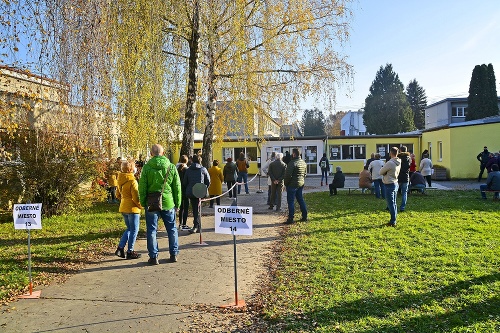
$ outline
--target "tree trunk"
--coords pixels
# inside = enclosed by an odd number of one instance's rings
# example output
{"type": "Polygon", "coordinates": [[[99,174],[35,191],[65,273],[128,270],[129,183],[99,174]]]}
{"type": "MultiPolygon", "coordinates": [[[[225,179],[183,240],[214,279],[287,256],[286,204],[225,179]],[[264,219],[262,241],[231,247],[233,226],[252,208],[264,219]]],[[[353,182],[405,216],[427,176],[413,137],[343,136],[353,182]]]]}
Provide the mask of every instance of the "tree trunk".
{"type": "Polygon", "coordinates": [[[203,140],[202,159],[202,165],[208,168],[212,165],[213,157],[213,142],[215,119],[217,104],[217,93],[215,87],[216,76],[215,75],[213,54],[210,52],[209,59],[210,57],[209,74],[209,78],[208,99],[206,107],[206,125],[203,140]]]}
{"type": "Polygon", "coordinates": [[[199,32],[199,4],[198,0],[195,0],[193,12],[192,33],[189,43],[190,52],[189,61],[188,88],[186,102],[186,107],[184,119],[184,128],[181,148],[180,151],[180,155],[192,156],[193,154],[196,111],[197,89],[198,78],[197,76],[198,66],[198,54],[200,33],[199,32]]]}

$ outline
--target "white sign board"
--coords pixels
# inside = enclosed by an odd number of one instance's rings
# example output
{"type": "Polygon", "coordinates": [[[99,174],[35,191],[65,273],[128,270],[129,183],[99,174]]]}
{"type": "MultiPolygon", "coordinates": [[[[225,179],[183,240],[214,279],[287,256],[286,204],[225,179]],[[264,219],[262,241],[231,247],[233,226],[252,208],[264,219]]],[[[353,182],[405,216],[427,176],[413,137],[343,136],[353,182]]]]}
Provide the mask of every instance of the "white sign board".
{"type": "Polygon", "coordinates": [[[41,219],[42,209],[42,203],[35,203],[33,204],[15,204],[13,208],[13,213],[14,225],[15,229],[25,229],[23,230],[32,229],[42,229],[41,219]]]}
{"type": "Polygon", "coordinates": [[[227,234],[242,235],[252,235],[252,221],[253,207],[233,206],[215,206],[215,233],[227,234]]]}

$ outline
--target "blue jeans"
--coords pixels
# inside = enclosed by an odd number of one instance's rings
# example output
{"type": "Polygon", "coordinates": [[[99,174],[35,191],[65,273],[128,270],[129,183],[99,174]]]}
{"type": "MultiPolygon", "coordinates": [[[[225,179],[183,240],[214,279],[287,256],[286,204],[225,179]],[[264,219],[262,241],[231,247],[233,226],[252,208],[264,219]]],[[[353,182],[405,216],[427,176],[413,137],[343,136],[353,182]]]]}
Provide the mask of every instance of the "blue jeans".
{"type": "MultiPolygon", "coordinates": [[[[245,184],[245,190],[246,194],[249,194],[248,181],[248,173],[246,172],[238,172],[238,175],[237,182],[241,183],[243,181],[245,184]]],[[[240,194],[241,190],[241,185],[238,185],[238,194],[240,194]]]]}
{"type": "Polygon", "coordinates": [[[128,252],[133,251],[136,240],[138,234],[140,222],[140,214],[132,213],[122,213],[127,228],[120,239],[118,247],[123,248],[128,244],[128,249],[127,247],[128,252]]]}
{"type": "Polygon", "coordinates": [[[307,209],[306,204],[303,198],[303,186],[298,188],[286,186],[287,193],[288,213],[288,219],[293,220],[295,212],[294,202],[295,198],[296,198],[300,208],[302,215],[302,219],[307,219],[307,209]]]}
{"type": "Polygon", "coordinates": [[[376,198],[380,198],[381,196],[384,200],[385,198],[385,190],[384,185],[382,181],[382,179],[376,179],[374,180],[373,181],[376,198]]]}
{"type": "Polygon", "coordinates": [[[392,183],[390,184],[384,184],[385,190],[385,195],[387,203],[387,206],[389,210],[391,217],[389,223],[394,224],[396,224],[397,214],[397,203],[396,201],[398,188],[398,184],[396,183],[392,183]]]}
{"type": "MultiPolygon", "coordinates": [[[[482,198],[484,199],[488,198],[486,196],[486,192],[483,191],[485,191],[489,188],[488,187],[486,184],[482,184],[481,186],[480,184],[480,189],[482,198]]],[[[494,198],[498,199],[500,197],[500,193],[495,192],[494,194],[494,198]]]]}
{"type": "Polygon", "coordinates": [[[146,213],[145,211],[146,219],[147,243],[148,254],[150,258],[156,258],[158,255],[158,244],[157,240],[158,220],[161,215],[163,221],[167,232],[169,244],[169,251],[170,255],[176,255],[179,253],[178,244],[178,232],[176,226],[176,220],[175,207],[169,210],[165,210],[153,212],[149,212],[146,207],[146,213]]]}
{"type": "Polygon", "coordinates": [[[408,187],[408,183],[399,183],[399,188],[401,189],[401,193],[402,199],[400,207],[400,211],[404,211],[406,206],[407,201],[408,187]]]}
{"type": "Polygon", "coordinates": [[[322,173],[321,181],[322,183],[324,178],[326,184],[328,184],[328,178],[327,180],[328,173],[328,169],[321,169],[322,173]]]}

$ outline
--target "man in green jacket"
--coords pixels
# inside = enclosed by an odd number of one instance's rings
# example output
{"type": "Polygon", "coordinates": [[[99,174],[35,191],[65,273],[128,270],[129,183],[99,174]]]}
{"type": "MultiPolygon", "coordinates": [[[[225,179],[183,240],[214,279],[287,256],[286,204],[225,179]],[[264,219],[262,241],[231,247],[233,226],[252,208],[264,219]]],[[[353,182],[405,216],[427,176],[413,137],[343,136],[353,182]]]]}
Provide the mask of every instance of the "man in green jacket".
{"type": "Polygon", "coordinates": [[[300,157],[299,149],[295,148],[292,151],[292,160],[288,163],[284,179],[284,183],[286,187],[287,192],[288,214],[288,218],[285,224],[290,224],[294,223],[294,201],[296,197],[299,204],[302,215],[301,221],[307,221],[307,208],[303,196],[304,179],[306,175],[307,166],[304,160],[303,161],[300,157]]]}
{"type": "Polygon", "coordinates": [[[147,233],[147,247],[149,255],[148,263],[152,265],[158,265],[158,243],[156,238],[158,226],[158,218],[161,217],[163,221],[168,235],[169,242],[170,262],[176,262],[178,253],[178,232],[176,226],[176,212],[180,205],[182,196],[180,179],[176,167],[163,154],[164,150],[162,146],[158,144],[154,144],[151,149],[152,157],[143,167],[139,183],[139,199],[141,204],[145,209],[147,233]],[[163,187],[162,200],[162,211],[148,211],[147,199],[148,193],[161,192],[163,187]]]}

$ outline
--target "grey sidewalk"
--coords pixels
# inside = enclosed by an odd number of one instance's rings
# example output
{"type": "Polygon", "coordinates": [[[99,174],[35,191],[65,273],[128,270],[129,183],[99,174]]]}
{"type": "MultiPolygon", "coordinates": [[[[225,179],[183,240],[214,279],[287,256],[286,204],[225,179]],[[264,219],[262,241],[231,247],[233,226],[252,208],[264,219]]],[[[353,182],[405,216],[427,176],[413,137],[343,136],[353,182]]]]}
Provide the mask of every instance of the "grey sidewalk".
{"type": "MultiPolygon", "coordinates": [[[[40,299],[22,299],[1,308],[0,332],[181,332],[200,322],[201,317],[209,314],[197,311],[195,304],[213,306],[233,304],[235,300],[233,253],[233,236],[214,233],[214,221],[213,210],[203,207],[202,230],[202,240],[207,246],[198,245],[200,241],[199,234],[190,234],[186,231],[179,231],[180,254],[178,263],[168,263],[168,241],[165,232],[159,232],[160,266],[147,266],[146,239],[138,239],[135,250],[142,253],[142,258],[135,260],[120,259],[111,253],[100,262],[85,268],[64,283],[34,289],[42,291],[40,299]]],[[[239,299],[249,299],[255,291],[257,279],[264,271],[264,266],[272,244],[277,238],[278,232],[284,219],[281,215],[266,211],[266,215],[253,213],[253,236],[237,236],[238,282],[239,299]]],[[[241,195],[238,205],[243,206],[265,200],[264,194],[241,195]]],[[[232,201],[226,197],[222,199],[221,205],[231,205],[232,201]]],[[[36,241],[31,245],[36,249],[36,241]]],[[[192,223],[190,216],[188,223],[192,223]]]]}
{"type": "MultiPolygon", "coordinates": [[[[187,231],[179,231],[180,254],[178,263],[168,263],[168,241],[164,232],[159,233],[160,257],[160,266],[147,266],[146,239],[138,239],[136,249],[143,257],[137,260],[120,259],[110,253],[100,262],[87,267],[63,283],[34,289],[43,291],[40,299],[22,299],[1,308],[0,331],[7,332],[182,332],[195,325],[211,314],[196,309],[196,305],[209,305],[214,306],[234,303],[234,285],[233,240],[231,235],[215,234],[213,210],[202,207],[203,242],[209,245],[199,246],[199,234],[190,235],[187,231]]],[[[237,236],[238,272],[238,290],[240,299],[250,299],[255,292],[259,276],[263,272],[272,246],[286,217],[286,192],[283,197],[283,213],[267,210],[267,182],[263,177],[260,181],[260,188],[264,193],[256,193],[259,188],[258,177],[250,184],[250,195],[238,196],[238,206],[253,206],[253,236],[237,236]]],[[[471,181],[434,182],[433,186],[445,189],[478,189],[479,183],[471,181]]],[[[320,186],[320,176],[306,177],[305,192],[328,191],[328,186],[320,186]]],[[[347,176],[346,186],[357,187],[357,176],[347,176]]],[[[223,196],[221,205],[231,205],[233,201],[223,196]]],[[[36,249],[36,241],[31,245],[36,249]]]]}

